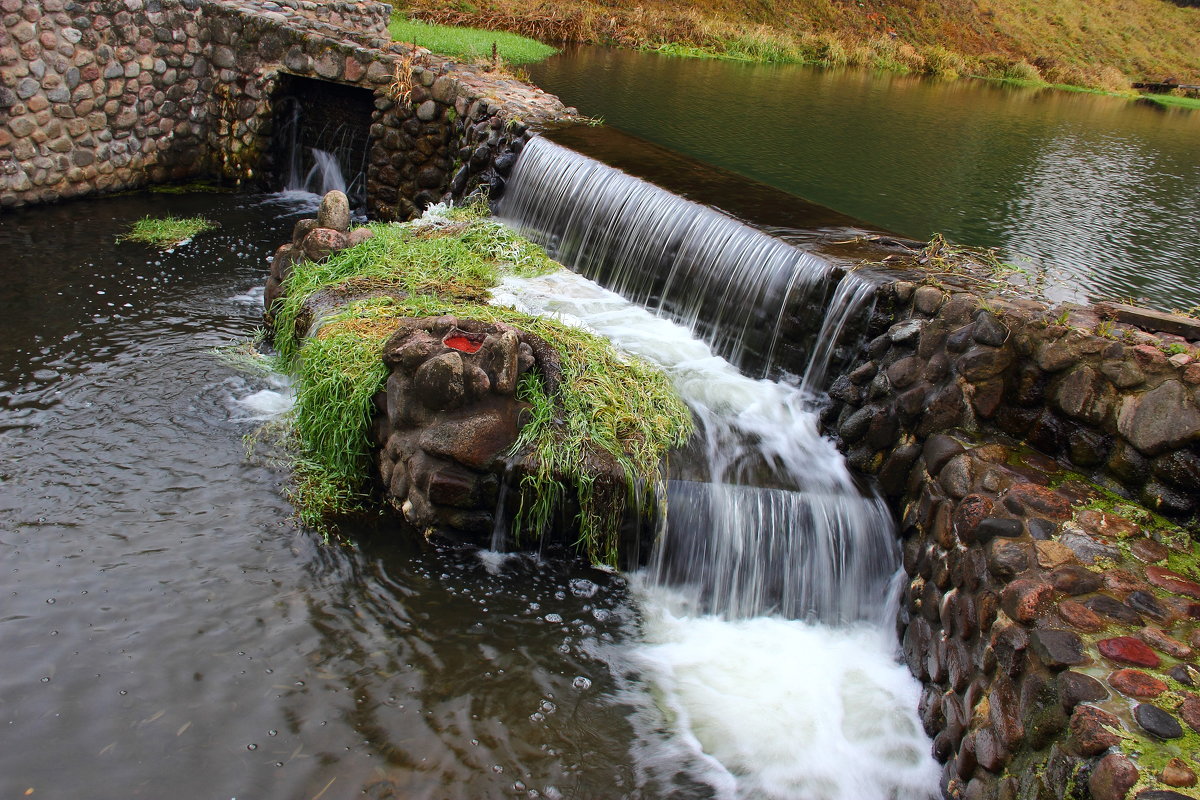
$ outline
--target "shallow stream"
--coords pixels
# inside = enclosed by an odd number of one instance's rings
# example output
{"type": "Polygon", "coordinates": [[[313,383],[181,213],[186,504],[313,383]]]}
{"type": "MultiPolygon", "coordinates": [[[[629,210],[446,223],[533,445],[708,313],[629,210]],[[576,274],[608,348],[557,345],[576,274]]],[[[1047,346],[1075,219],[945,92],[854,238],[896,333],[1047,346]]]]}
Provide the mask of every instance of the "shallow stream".
{"type": "MultiPolygon", "coordinates": [[[[67,204],[7,215],[0,222],[0,245],[10,256],[0,297],[0,736],[0,795],[56,798],[464,798],[501,797],[644,798],[763,797],[826,799],[917,797],[937,779],[915,717],[917,687],[895,656],[890,625],[829,626],[763,616],[733,621],[701,614],[681,595],[574,562],[430,549],[388,526],[351,532],[354,546],[329,545],[294,525],[283,493],[287,470],[246,458],[243,437],[286,405],[286,387],[275,377],[242,373],[213,350],[246,338],[258,323],[266,259],[298,218],[312,213],[314,197],[144,194],[67,204]],[[112,238],[143,214],[207,214],[221,229],[162,254],[112,238]]],[[[638,314],[601,292],[576,309],[638,314]]]]}

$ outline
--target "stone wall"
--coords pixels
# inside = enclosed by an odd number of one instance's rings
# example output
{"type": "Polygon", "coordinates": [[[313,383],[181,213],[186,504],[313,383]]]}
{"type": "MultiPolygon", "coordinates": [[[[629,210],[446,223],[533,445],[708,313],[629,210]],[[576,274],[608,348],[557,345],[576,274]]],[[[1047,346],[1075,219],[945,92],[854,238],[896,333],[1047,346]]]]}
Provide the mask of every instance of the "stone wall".
{"type": "Polygon", "coordinates": [[[1070,465],[1101,486],[1181,521],[1195,518],[1200,500],[1200,365],[1193,354],[1200,351],[1200,325],[1186,318],[1175,318],[1193,340],[1102,318],[1097,308],[1050,308],[1040,302],[982,294],[961,287],[894,281],[879,287],[870,340],[854,365],[832,381],[829,392],[834,401],[823,418],[842,443],[853,466],[878,477],[889,497],[898,497],[922,441],[932,433],[953,428],[1010,436],[1070,465]]]}
{"type": "MultiPolygon", "coordinates": [[[[1071,798],[1167,800],[1194,796],[1196,752],[1200,746],[1200,674],[1195,671],[1200,613],[1200,551],[1183,525],[1195,527],[1200,454],[1195,344],[1184,338],[1102,318],[1094,308],[1049,309],[1043,304],[959,285],[891,280],[880,286],[869,338],[856,361],[833,381],[823,421],[858,470],[875,476],[901,517],[907,582],[898,625],[908,666],[925,686],[919,712],[942,764],[946,796],[977,798],[1071,798]]],[[[1175,319],[1176,331],[1195,335],[1194,320],[1175,319]]]]}
{"type": "Polygon", "coordinates": [[[280,76],[289,74],[372,90],[377,110],[370,132],[369,211],[382,218],[407,218],[432,201],[462,196],[483,183],[499,189],[523,141],[535,130],[571,118],[573,111],[542,91],[478,67],[456,64],[419,48],[390,42],[385,29],[391,6],[372,2],[313,3],[294,0],[47,0],[38,4],[2,0],[4,29],[0,32],[0,106],[8,112],[0,124],[0,199],[8,207],[200,176],[252,181],[262,175],[273,129],[273,108],[280,76]]]}

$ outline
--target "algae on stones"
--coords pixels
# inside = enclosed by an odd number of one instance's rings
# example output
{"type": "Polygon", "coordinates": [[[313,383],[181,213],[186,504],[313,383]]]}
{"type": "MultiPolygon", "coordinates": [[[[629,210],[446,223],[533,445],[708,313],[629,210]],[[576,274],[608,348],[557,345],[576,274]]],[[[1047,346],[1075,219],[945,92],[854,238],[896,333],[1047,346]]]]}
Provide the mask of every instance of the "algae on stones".
{"type": "Polygon", "coordinates": [[[576,327],[488,303],[488,291],[506,276],[531,277],[561,269],[541,249],[490,219],[476,206],[402,225],[372,224],[374,236],[323,261],[297,263],[285,283],[284,299],[275,314],[275,344],[296,377],[297,483],[293,498],[305,523],[321,528],[323,519],[367,508],[372,399],[388,377],[381,349],[402,318],[452,315],[487,323],[503,322],[542,338],[561,356],[562,376],[552,392],[536,373],[523,377],[517,396],[532,407],[512,455],[533,466],[523,476],[514,529],[519,537],[543,534],[568,494],[579,503],[577,545],[594,563],[616,564],[618,532],[629,498],[662,485],[661,465],[668,451],[685,443],[693,430],[690,413],[664,374],[639,359],[616,351],[606,339],[576,327]],[[614,460],[625,473],[626,497],[600,496],[588,465],[597,455],[614,460]],[[352,299],[316,325],[303,318],[307,301],[320,291],[352,299]]]}

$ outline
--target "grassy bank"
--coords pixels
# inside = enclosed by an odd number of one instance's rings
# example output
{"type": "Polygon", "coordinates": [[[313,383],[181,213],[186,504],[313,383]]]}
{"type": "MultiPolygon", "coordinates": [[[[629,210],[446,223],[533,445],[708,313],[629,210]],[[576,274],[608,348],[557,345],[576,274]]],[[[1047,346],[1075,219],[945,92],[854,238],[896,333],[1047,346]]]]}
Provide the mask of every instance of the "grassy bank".
{"type": "Polygon", "coordinates": [[[772,62],[805,62],[831,66],[846,65],[937,75],[1015,79],[1119,91],[1127,91],[1131,80],[1173,75],[1186,83],[1200,82],[1200,8],[1179,6],[1163,0],[1095,0],[1086,4],[1061,0],[1032,4],[1010,0],[964,0],[933,4],[910,0],[872,1],[847,4],[833,0],[765,0],[752,6],[727,0],[669,0],[648,7],[628,0],[568,0],[552,3],[535,0],[410,0],[406,11],[412,17],[440,23],[516,32],[544,41],[589,43],[653,50],[671,54],[772,62]]]}
{"type": "Polygon", "coordinates": [[[403,14],[394,14],[388,27],[393,40],[416,44],[434,52],[469,62],[490,61],[493,57],[493,47],[496,57],[509,64],[516,65],[531,63],[542,60],[558,52],[555,48],[519,34],[502,31],[491,31],[468,27],[454,27],[424,22],[414,19],[410,19],[403,14]]]}
{"type": "Polygon", "coordinates": [[[523,427],[513,457],[532,454],[536,470],[523,478],[516,530],[533,535],[545,530],[568,492],[578,499],[581,510],[577,520],[580,548],[596,563],[614,564],[625,497],[598,497],[588,465],[600,453],[615,459],[624,470],[629,488],[660,483],[659,467],[668,450],[682,445],[691,434],[691,416],[663,374],[641,361],[616,352],[608,342],[583,330],[486,303],[487,291],[507,275],[534,276],[561,268],[540,249],[474,210],[452,211],[450,224],[373,225],[374,237],[318,263],[306,261],[296,266],[286,282],[286,299],[275,320],[276,345],[296,378],[297,481],[293,499],[304,522],[319,529],[327,518],[354,512],[367,506],[366,477],[370,472],[372,398],[388,377],[380,353],[400,318],[450,314],[486,322],[506,322],[545,339],[561,356],[563,378],[553,395],[533,373],[523,377],[517,396],[532,405],[531,421],[523,427]],[[349,304],[324,323],[314,337],[298,338],[295,324],[312,293],[337,288],[388,292],[349,304]]]}

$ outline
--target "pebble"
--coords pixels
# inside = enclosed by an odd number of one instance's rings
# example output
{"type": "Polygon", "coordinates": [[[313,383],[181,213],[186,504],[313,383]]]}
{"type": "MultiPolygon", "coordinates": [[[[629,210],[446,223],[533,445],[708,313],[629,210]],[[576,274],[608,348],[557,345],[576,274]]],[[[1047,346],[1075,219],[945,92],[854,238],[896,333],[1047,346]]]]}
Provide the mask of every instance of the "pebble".
{"type": "Polygon", "coordinates": [[[1151,699],[1160,695],[1168,689],[1168,684],[1144,672],[1133,669],[1121,669],[1110,674],[1107,680],[1112,687],[1125,695],[1141,699],[1151,699]]]}
{"type": "Polygon", "coordinates": [[[1172,758],[1163,770],[1160,776],[1161,781],[1169,786],[1180,787],[1190,787],[1196,785],[1197,777],[1194,771],[1182,760],[1178,758],[1172,758]]]}
{"type": "Polygon", "coordinates": [[[1172,739],[1181,737],[1183,733],[1181,726],[1174,716],[1162,709],[1149,703],[1141,703],[1134,708],[1134,718],[1141,727],[1152,735],[1160,739],[1172,739]]]}
{"type": "Polygon", "coordinates": [[[1103,656],[1117,662],[1137,666],[1153,668],[1159,666],[1161,659],[1154,651],[1143,642],[1132,637],[1122,636],[1097,641],[1097,646],[1103,656]]]}

